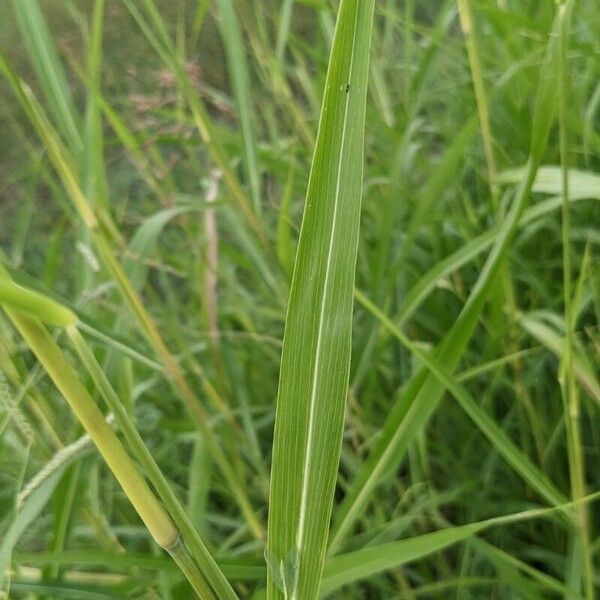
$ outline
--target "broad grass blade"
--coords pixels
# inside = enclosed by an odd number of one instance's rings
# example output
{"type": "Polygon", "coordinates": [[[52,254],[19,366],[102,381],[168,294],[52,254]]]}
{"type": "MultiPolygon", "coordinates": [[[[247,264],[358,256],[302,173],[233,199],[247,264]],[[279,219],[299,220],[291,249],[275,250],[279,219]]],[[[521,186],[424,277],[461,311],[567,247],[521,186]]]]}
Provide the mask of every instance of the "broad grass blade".
{"type": "Polygon", "coordinates": [[[340,6],[334,42],[331,55],[321,116],[291,288],[283,345],[274,440],[270,500],[267,558],[269,564],[268,595],[270,599],[310,600],[318,596],[340,454],[346,394],[349,376],[354,276],[358,242],[363,164],[364,124],[374,0],[356,1],[343,0],[340,6]]]}

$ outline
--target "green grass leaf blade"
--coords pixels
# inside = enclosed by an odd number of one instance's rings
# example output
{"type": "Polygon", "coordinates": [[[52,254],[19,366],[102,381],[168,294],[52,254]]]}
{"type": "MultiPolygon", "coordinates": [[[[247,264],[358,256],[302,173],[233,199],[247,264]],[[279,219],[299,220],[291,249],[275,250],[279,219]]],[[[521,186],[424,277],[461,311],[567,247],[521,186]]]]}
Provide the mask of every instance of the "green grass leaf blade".
{"type": "Polygon", "coordinates": [[[104,135],[102,125],[102,115],[100,104],[102,69],[102,47],[105,0],[97,0],[94,5],[93,15],[87,54],[89,81],[83,134],[84,142],[83,168],[82,169],[83,191],[93,205],[99,204],[106,210],[108,202],[108,186],[106,178],[103,149],[104,145],[104,135]]]}
{"type": "Polygon", "coordinates": [[[480,522],[467,525],[454,527],[386,544],[367,547],[356,551],[333,558],[328,561],[323,580],[322,594],[325,595],[348,583],[366,578],[376,573],[402,565],[441,550],[467,539],[486,528],[487,522],[480,522]]]}
{"type": "Polygon", "coordinates": [[[89,229],[95,229],[98,224],[97,218],[80,188],[76,174],[75,161],[72,156],[55,131],[42,108],[31,90],[13,71],[1,53],[0,55],[0,72],[6,77],[18,100],[44,145],[47,152],[64,186],[72,200],[83,221],[89,229]]]}
{"type": "Polygon", "coordinates": [[[227,57],[229,76],[233,90],[237,107],[237,114],[239,121],[243,143],[243,158],[244,166],[248,179],[254,211],[259,216],[261,212],[260,179],[253,122],[249,71],[242,36],[232,0],[217,0],[221,17],[220,21],[221,33],[227,57]]]}
{"type": "Polygon", "coordinates": [[[442,368],[426,353],[419,349],[417,345],[411,342],[389,318],[367,298],[361,292],[356,291],[356,298],[364,306],[408,349],[416,356],[437,379],[449,390],[461,407],[485,436],[496,450],[521,477],[548,502],[555,506],[561,505],[567,502],[567,498],[549,481],[547,477],[512,441],[498,424],[494,420],[475,400],[467,390],[442,368]]]}
{"type": "MultiPolygon", "coordinates": [[[[472,239],[435,265],[418,279],[405,295],[394,321],[400,326],[404,325],[414,314],[431,292],[436,289],[438,282],[474,259],[492,246],[500,228],[496,227],[472,239]]],[[[559,209],[562,201],[561,197],[553,197],[536,204],[525,211],[519,223],[519,227],[523,228],[527,225],[559,209]]],[[[591,187],[592,179],[589,186],[582,186],[578,188],[578,193],[572,193],[568,201],[573,203],[588,199],[600,200],[600,185],[594,189],[591,187]]],[[[540,183],[540,173],[551,167],[541,167],[532,191],[541,193],[544,184],[540,183]]],[[[514,171],[514,175],[519,177],[514,181],[520,181],[523,175],[523,170],[514,171]]],[[[547,186],[549,192],[552,186],[547,186]]],[[[572,180],[577,180],[574,176],[572,180]]]]}
{"type": "Polygon", "coordinates": [[[365,107],[374,1],[358,2],[341,2],[326,84],[326,88],[291,289],[283,345],[274,440],[268,536],[268,553],[270,564],[268,590],[270,599],[286,598],[308,600],[317,598],[325,553],[340,451],[350,362],[353,288],[358,239],[362,180],[365,107]]]}
{"type": "MultiPolygon", "coordinates": [[[[589,170],[580,170],[570,168],[568,172],[569,198],[570,201],[583,198],[596,198],[600,197],[600,175],[589,170]]],[[[557,195],[561,194],[562,177],[561,168],[557,166],[549,165],[543,165],[538,171],[533,188],[534,192],[542,194],[557,195]]],[[[514,169],[503,172],[499,177],[500,183],[517,183],[522,179],[523,169],[514,169]]]]}
{"type": "Polygon", "coordinates": [[[79,118],[73,101],[65,72],[56,47],[49,32],[39,4],[37,0],[13,0],[12,5],[15,12],[24,42],[47,101],[61,132],[72,152],[80,152],[83,148],[83,143],[81,138],[79,118]]]}
{"type": "Polygon", "coordinates": [[[284,56],[289,35],[292,18],[294,4],[294,0],[283,0],[283,1],[280,11],[279,23],[277,31],[277,38],[275,55],[277,62],[280,66],[284,64],[284,56]]]}
{"type": "Polygon", "coordinates": [[[367,547],[331,558],[327,561],[321,593],[324,595],[348,583],[366,578],[372,575],[418,559],[456,544],[493,527],[508,525],[534,519],[552,518],[558,513],[596,501],[600,498],[600,493],[596,492],[574,501],[567,502],[551,508],[538,508],[502,515],[471,523],[450,527],[415,537],[367,547]]]}
{"type": "Polygon", "coordinates": [[[76,327],[67,328],[67,333],[76,352],[114,416],[132,452],[144,470],[175,523],[185,543],[191,551],[206,580],[222,600],[235,600],[237,597],[213,559],[204,542],[198,534],[183,508],[138,432],[134,423],[96,359],[92,351],[76,327]]]}
{"type": "Polygon", "coordinates": [[[2,540],[0,543],[0,588],[4,588],[5,578],[10,564],[13,548],[23,533],[39,515],[50,499],[59,481],[62,474],[62,470],[55,473],[38,488],[31,495],[11,522],[7,530],[3,531],[2,540]]]}
{"type": "MultiPolygon", "coordinates": [[[[531,336],[552,352],[559,360],[563,352],[564,342],[564,338],[560,335],[535,315],[530,314],[522,316],[520,323],[524,330],[528,332],[531,336]]],[[[584,356],[574,348],[572,360],[574,373],[582,386],[596,403],[600,405],[600,385],[594,373],[592,368],[586,361],[584,356]]]]}
{"type": "Polygon", "coordinates": [[[19,285],[14,282],[0,272],[0,304],[6,304],[15,309],[27,313],[38,318],[43,322],[62,327],[75,323],[78,317],[69,309],[61,305],[50,298],[19,285]]]}
{"type": "Polygon", "coordinates": [[[131,281],[134,288],[139,291],[142,288],[146,278],[148,268],[144,261],[154,252],[159,238],[165,228],[171,220],[178,216],[198,209],[197,207],[191,206],[175,206],[155,213],[143,221],[132,237],[128,245],[129,260],[125,263],[124,267],[131,281]]]}

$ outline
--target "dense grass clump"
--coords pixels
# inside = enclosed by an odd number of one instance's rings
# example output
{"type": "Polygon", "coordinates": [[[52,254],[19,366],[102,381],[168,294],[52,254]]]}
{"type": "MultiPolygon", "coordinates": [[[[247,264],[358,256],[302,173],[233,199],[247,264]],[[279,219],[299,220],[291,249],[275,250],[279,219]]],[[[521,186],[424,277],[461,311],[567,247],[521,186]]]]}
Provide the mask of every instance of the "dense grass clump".
{"type": "Polygon", "coordinates": [[[270,0],[110,0],[12,0],[0,4],[0,113],[5,134],[0,144],[0,598],[165,598],[311,600],[322,597],[367,599],[595,598],[599,593],[598,553],[600,281],[597,226],[600,222],[600,13],[594,1],[270,0]]]}

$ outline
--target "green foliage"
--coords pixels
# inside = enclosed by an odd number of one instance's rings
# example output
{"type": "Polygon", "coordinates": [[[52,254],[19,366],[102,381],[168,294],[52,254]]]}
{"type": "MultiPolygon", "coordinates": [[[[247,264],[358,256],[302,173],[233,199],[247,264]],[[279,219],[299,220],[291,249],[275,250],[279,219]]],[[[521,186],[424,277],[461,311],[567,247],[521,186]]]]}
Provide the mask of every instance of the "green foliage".
{"type": "Polygon", "coordinates": [[[600,272],[599,12],[595,1],[551,2],[500,0],[340,0],[216,0],[88,0],[84,2],[13,0],[0,4],[0,116],[5,134],[0,140],[0,592],[11,598],[188,598],[225,599],[402,598],[592,599],[598,596],[598,455],[600,272]]]}

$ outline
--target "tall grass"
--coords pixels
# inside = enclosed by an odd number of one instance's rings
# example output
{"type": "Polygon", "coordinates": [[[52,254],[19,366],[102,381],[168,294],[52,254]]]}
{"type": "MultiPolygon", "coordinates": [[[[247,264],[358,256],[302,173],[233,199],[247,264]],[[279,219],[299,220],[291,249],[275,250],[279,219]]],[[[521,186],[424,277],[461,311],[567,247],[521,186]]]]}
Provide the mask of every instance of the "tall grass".
{"type": "Polygon", "coordinates": [[[13,0],[0,7],[4,139],[0,141],[0,308],[0,593],[13,598],[317,599],[322,598],[596,598],[598,590],[598,453],[600,273],[597,268],[600,137],[597,133],[600,19],[592,0],[556,2],[342,0],[338,2],[138,1],[63,3],[13,0]]]}

